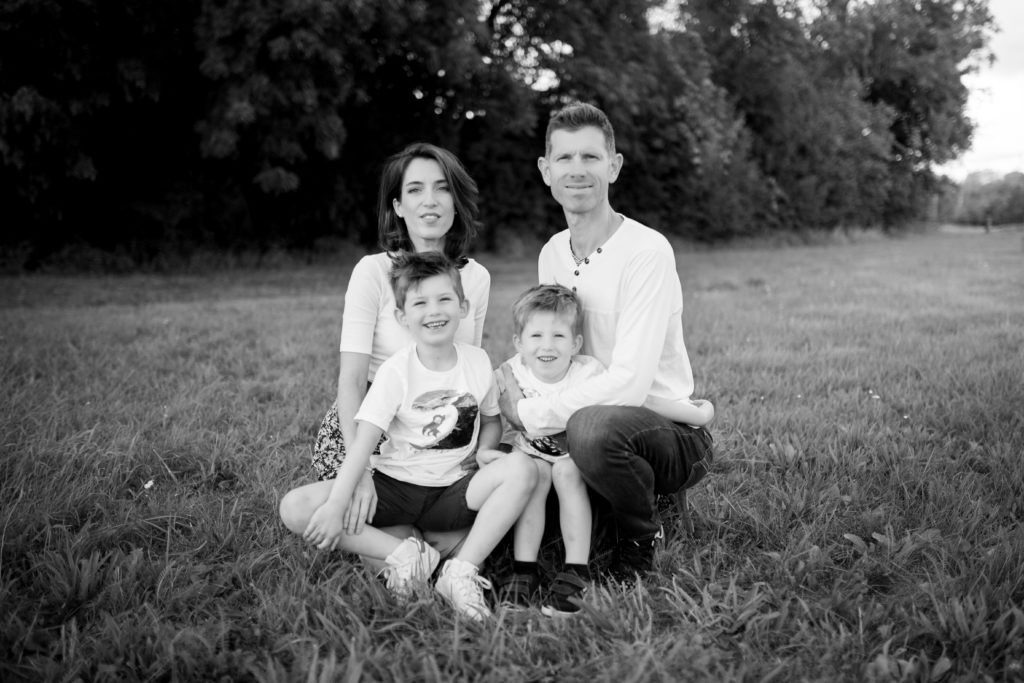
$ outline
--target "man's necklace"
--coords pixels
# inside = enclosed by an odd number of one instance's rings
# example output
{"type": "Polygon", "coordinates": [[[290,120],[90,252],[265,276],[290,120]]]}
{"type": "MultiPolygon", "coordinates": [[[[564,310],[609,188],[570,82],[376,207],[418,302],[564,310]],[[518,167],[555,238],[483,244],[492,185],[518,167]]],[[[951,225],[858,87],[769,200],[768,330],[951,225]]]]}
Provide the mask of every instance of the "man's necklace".
{"type": "MultiPolygon", "coordinates": [[[[577,268],[582,264],[589,264],[590,260],[589,255],[581,257],[577,256],[572,244],[571,237],[570,238],[568,244],[571,254],[577,268]]],[[[613,213],[610,217],[609,224],[615,223],[618,219],[618,215],[613,213]]],[[[593,252],[600,255],[603,251],[603,247],[599,247],[593,252]]],[[[578,270],[576,274],[578,275],[578,270]]]]}

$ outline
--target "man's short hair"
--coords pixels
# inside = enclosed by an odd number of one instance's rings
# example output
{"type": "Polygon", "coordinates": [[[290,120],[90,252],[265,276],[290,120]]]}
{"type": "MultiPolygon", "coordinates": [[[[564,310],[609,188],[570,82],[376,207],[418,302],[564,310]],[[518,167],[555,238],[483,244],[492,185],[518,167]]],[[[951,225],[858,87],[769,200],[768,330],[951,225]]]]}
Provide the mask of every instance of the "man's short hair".
{"type": "Polygon", "coordinates": [[[397,308],[403,309],[409,290],[420,285],[425,280],[436,275],[448,275],[452,281],[453,287],[461,303],[466,301],[460,272],[454,261],[441,252],[430,251],[424,252],[408,252],[402,251],[391,256],[392,266],[390,273],[390,283],[394,294],[397,308]]]}
{"type": "Polygon", "coordinates": [[[552,133],[557,130],[576,131],[589,126],[596,127],[603,133],[606,143],[606,147],[610,154],[615,154],[615,137],[612,125],[606,114],[599,108],[591,104],[577,101],[569,104],[552,114],[547,126],[545,137],[545,155],[550,155],[552,133]]]}
{"type": "Polygon", "coordinates": [[[571,318],[571,328],[574,335],[583,335],[583,310],[581,302],[574,292],[564,286],[556,284],[541,284],[532,287],[519,296],[512,306],[515,336],[521,335],[530,316],[537,312],[550,312],[561,318],[571,318]]]}

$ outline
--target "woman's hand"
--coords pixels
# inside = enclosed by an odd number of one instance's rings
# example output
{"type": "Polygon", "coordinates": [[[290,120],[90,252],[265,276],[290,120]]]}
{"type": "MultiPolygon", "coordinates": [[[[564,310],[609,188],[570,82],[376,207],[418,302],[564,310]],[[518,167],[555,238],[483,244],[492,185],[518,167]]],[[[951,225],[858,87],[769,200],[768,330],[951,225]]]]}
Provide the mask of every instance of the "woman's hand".
{"type": "Polygon", "coordinates": [[[322,550],[332,550],[336,548],[341,534],[344,530],[343,520],[344,508],[333,500],[329,499],[315,510],[303,534],[303,540],[312,544],[322,550]]]}
{"type": "Polygon", "coordinates": [[[371,473],[368,469],[361,478],[354,491],[349,505],[344,514],[343,521],[345,532],[351,535],[357,535],[361,533],[366,523],[372,522],[376,510],[378,499],[371,473]]]}

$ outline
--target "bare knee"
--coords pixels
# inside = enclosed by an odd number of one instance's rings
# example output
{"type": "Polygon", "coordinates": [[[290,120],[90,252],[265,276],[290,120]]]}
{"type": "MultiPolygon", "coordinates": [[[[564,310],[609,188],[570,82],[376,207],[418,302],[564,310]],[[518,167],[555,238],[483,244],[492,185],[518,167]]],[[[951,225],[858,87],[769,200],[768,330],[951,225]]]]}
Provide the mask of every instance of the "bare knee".
{"type": "Polygon", "coordinates": [[[284,495],[279,506],[279,513],[282,521],[289,530],[297,534],[302,534],[305,530],[310,518],[315,510],[323,501],[323,496],[317,496],[320,487],[314,485],[308,485],[293,489],[284,495]]]}
{"type": "Polygon", "coordinates": [[[279,513],[282,521],[287,528],[294,533],[300,533],[305,529],[299,529],[300,521],[298,518],[298,510],[301,496],[298,489],[293,489],[284,495],[281,500],[279,506],[279,513]]]}
{"type": "Polygon", "coordinates": [[[532,491],[537,485],[540,476],[538,466],[534,463],[534,459],[521,452],[514,450],[502,459],[506,467],[505,478],[506,483],[522,488],[526,491],[532,491]]]}
{"type": "Polygon", "coordinates": [[[556,491],[562,491],[583,488],[585,484],[579,469],[573,461],[569,458],[562,458],[553,464],[551,468],[551,477],[556,491]]]}
{"type": "Polygon", "coordinates": [[[540,489],[545,491],[549,490],[552,484],[553,474],[553,469],[550,464],[542,460],[534,458],[530,458],[536,469],[537,475],[537,482],[534,490],[540,489]]]}

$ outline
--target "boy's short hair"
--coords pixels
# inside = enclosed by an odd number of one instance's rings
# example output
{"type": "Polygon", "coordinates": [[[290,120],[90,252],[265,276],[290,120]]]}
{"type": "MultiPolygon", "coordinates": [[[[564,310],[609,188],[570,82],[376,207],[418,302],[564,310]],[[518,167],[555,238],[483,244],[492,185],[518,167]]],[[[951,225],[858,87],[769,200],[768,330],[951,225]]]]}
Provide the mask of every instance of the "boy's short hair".
{"type": "Polygon", "coordinates": [[[607,149],[610,154],[615,155],[615,136],[612,124],[606,114],[599,108],[591,104],[577,101],[569,104],[552,114],[547,125],[545,136],[545,156],[551,155],[551,136],[554,131],[559,130],[576,131],[586,127],[596,127],[604,134],[607,149]]]}
{"type": "Polygon", "coordinates": [[[441,275],[448,275],[460,302],[466,301],[460,272],[454,261],[441,252],[408,252],[402,251],[391,255],[392,267],[390,273],[390,283],[394,294],[397,308],[403,309],[408,291],[430,277],[441,275]]]}
{"type": "Polygon", "coordinates": [[[537,312],[550,312],[560,317],[572,317],[571,329],[574,335],[583,335],[583,310],[581,302],[574,292],[564,286],[556,284],[541,284],[532,287],[519,296],[513,305],[514,334],[520,336],[530,316],[537,312]]]}

